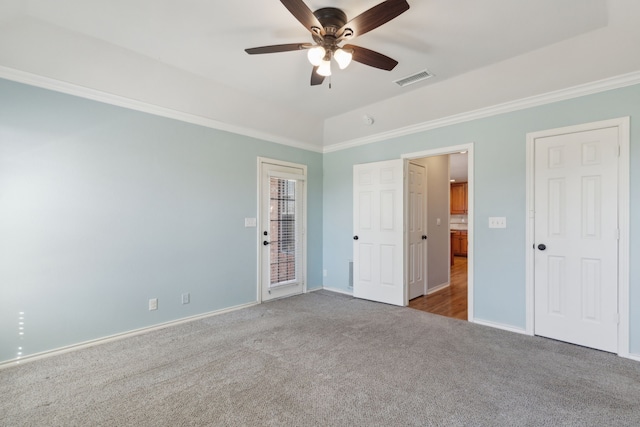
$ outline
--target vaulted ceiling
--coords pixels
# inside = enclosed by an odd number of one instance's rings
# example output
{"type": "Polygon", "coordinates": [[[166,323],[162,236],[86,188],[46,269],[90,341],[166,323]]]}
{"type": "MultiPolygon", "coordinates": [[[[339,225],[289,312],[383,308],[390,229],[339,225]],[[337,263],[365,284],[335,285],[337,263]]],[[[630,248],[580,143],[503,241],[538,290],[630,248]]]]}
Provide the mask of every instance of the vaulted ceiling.
{"type": "MultiPolygon", "coordinates": [[[[408,0],[411,9],[393,20],[351,42],[395,58],[400,64],[390,72],[352,63],[346,70],[335,70],[322,86],[309,86],[311,67],[303,51],[250,56],[243,49],[262,45],[311,42],[310,34],[278,0],[160,0],[0,0],[0,77],[37,76],[106,95],[161,107],[168,111],[195,117],[218,127],[270,140],[321,150],[334,145],[444,117],[640,70],[640,24],[640,2],[633,0],[408,0]],[[436,76],[402,88],[393,81],[426,69],[436,76]],[[362,119],[365,114],[375,119],[369,126],[362,119]]],[[[327,7],[339,7],[351,18],[378,4],[381,0],[305,0],[311,10],[327,7]]]]}

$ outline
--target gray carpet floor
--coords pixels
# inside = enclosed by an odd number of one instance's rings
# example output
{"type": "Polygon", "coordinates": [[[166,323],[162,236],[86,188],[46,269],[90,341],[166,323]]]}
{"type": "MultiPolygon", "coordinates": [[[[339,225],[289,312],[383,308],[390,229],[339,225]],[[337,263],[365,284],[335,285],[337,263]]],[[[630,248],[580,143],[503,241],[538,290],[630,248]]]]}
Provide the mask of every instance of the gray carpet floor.
{"type": "Polygon", "coordinates": [[[409,309],[370,302],[324,291],[319,291],[196,321],[0,370],[0,425],[7,426],[483,426],[640,426],[640,363],[605,353],[546,339],[525,336],[409,309]]]}

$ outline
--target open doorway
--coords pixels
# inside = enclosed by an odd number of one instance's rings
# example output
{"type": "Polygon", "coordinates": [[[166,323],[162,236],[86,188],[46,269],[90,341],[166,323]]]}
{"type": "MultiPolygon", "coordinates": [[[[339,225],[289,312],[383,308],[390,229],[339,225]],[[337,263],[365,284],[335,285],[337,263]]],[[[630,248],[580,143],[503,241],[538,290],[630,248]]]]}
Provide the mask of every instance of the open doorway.
{"type": "MultiPolygon", "coordinates": [[[[469,152],[472,147],[463,146],[440,150],[444,154],[436,153],[426,153],[424,157],[406,156],[409,166],[419,165],[425,168],[425,175],[424,232],[427,237],[423,256],[425,281],[424,291],[419,295],[410,289],[408,307],[463,320],[472,320],[472,283],[471,259],[472,223],[472,183],[470,179],[472,167],[472,159],[469,152]]],[[[412,216],[412,212],[420,212],[421,208],[414,206],[421,199],[415,195],[409,178],[406,218],[409,244],[407,250],[408,257],[406,277],[410,285],[416,274],[415,267],[420,261],[414,261],[411,234],[416,221],[412,216]]]]}

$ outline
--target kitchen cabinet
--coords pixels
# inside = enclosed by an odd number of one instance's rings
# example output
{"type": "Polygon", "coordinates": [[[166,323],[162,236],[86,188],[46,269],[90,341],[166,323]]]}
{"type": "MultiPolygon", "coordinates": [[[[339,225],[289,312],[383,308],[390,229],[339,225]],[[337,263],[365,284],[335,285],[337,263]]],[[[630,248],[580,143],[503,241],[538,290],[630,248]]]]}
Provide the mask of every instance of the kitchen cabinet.
{"type": "Polygon", "coordinates": [[[468,197],[467,190],[467,183],[466,182],[462,183],[452,183],[450,186],[450,213],[454,215],[467,214],[467,201],[468,197]]]}
{"type": "Polygon", "coordinates": [[[456,256],[460,256],[467,257],[467,245],[468,247],[467,230],[451,230],[451,249],[452,255],[456,256]]]}

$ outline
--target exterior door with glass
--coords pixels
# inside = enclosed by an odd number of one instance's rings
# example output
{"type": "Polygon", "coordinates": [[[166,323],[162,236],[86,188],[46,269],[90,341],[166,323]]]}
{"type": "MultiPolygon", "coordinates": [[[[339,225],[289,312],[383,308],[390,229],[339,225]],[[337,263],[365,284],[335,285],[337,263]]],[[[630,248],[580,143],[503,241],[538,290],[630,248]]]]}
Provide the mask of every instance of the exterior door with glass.
{"type": "Polygon", "coordinates": [[[260,297],[262,301],[285,297],[306,292],[305,253],[305,192],[306,166],[261,159],[260,164],[260,251],[260,297]]]}

